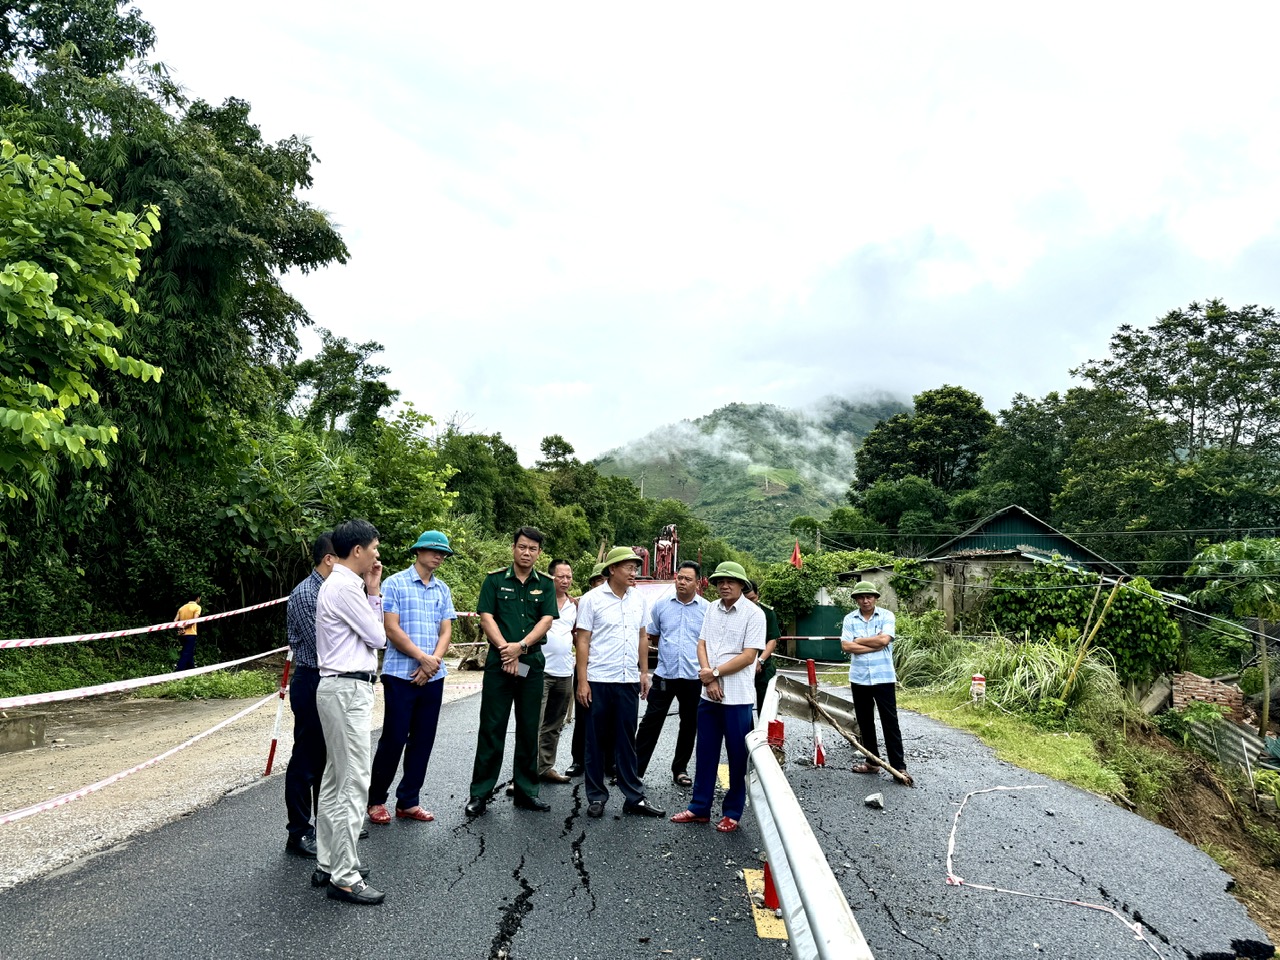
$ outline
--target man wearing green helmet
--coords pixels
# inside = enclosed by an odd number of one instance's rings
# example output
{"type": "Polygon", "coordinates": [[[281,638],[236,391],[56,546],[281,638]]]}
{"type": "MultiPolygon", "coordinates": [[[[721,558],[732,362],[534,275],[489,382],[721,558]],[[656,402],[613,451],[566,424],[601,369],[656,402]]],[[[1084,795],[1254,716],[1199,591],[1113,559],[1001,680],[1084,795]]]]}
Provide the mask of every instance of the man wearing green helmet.
{"type": "Polygon", "coordinates": [[[638,556],[628,547],[614,547],[603,561],[606,580],[600,587],[587,593],[580,602],[575,633],[580,671],[576,698],[580,706],[591,710],[586,739],[588,817],[602,818],[609,792],[605,785],[606,735],[612,735],[617,766],[617,780],[624,797],[623,811],[640,816],[663,817],[666,812],[648,803],[638,774],[635,742],[639,700],[647,696],[649,687],[648,664],[648,640],[645,628],[645,602],[634,584],[641,564],[638,556]]]}
{"type": "Polygon", "coordinates": [[[763,611],[742,596],[750,582],[741,564],[729,561],[719,564],[710,579],[721,599],[707,609],[698,641],[699,678],[704,686],[699,706],[693,795],[687,809],[670,818],[677,823],[709,823],[722,744],[728,760],[730,782],[722,803],[722,818],[716,825],[720,832],[737,831],[746,800],[747,745],[746,738],[752,727],[752,708],[755,700],[754,661],[765,646],[766,623],[763,611]]]}
{"type": "MultiPolygon", "coordinates": [[[[842,628],[841,649],[851,655],[849,678],[856,717],[864,746],[874,754],[878,754],[875,715],[878,711],[883,730],[888,763],[898,771],[907,772],[896,706],[896,676],[892,655],[892,643],[896,630],[896,618],[892,612],[876,605],[881,592],[872,582],[862,580],[851,590],[858,609],[845,616],[842,628]]],[[[855,773],[874,774],[878,766],[864,761],[852,767],[855,773]]]]}
{"type": "Polygon", "coordinates": [[[442,562],[453,553],[446,535],[434,530],[424,532],[410,549],[415,563],[383,581],[384,626],[388,642],[381,674],[385,708],[384,723],[372,765],[367,810],[371,824],[390,824],[392,817],[386,806],[390,786],[403,757],[404,771],[396,792],[395,817],[429,823],[435,816],[420,805],[420,794],[433,747],[443,698],[444,678],[447,672],[443,659],[450,645],[455,612],[449,587],[435,575],[442,562]]]}

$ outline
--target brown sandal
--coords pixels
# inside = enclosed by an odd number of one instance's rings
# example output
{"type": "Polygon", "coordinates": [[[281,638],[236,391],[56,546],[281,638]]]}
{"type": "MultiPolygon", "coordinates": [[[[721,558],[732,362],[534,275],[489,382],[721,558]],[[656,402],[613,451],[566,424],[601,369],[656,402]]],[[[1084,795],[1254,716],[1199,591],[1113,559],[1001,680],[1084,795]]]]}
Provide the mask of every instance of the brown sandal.
{"type": "Polygon", "coordinates": [[[861,763],[853,766],[851,771],[860,774],[876,774],[879,768],[876,766],[866,762],[861,763]]]}

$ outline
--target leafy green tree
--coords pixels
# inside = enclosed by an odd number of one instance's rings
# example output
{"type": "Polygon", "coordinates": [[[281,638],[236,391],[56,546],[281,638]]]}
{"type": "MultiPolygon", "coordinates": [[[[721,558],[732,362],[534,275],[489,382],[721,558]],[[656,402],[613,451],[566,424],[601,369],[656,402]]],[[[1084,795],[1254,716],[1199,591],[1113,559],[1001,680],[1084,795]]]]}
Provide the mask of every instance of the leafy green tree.
{"type": "Polygon", "coordinates": [[[999,411],[997,426],[990,432],[988,449],[982,456],[976,483],[983,489],[980,511],[966,508],[959,511],[967,518],[1012,504],[1020,505],[1046,521],[1051,518],[1053,497],[1061,490],[1063,469],[1068,459],[1068,441],[1062,415],[1063,399],[1054,391],[1039,401],[1018,393],[1007,409],[999,411]]]}
{"type": "Polygon", "coordinates": [[[465,433],[457,424],[450,424],[437,442],[441,459],[455,470],[447,483],[447,489],[457,497],[453,507],[455,514],[473,516],[482,535],[501,539],[522,525],[535,522],[545,503],[538,499],[536,488],[519,462],[516,450],[504,441],[500,434],[486,435],[465,433]]]}
{"type": "Polygon", "coordinates": [[[5,6],[5,14],[0,19],[0,60],[10,61],[20,57],[29,61],[38,62],[56,54],[68,55],[88,76],[98,76],[118,69],[130,60],[144,56],[155,43],[155,31],[135,7],[120,11],[124,3],[119,0],[11,0],[5,6]]]}
{"type": "Polygon", "coordinates": [[[1196,603],[1227,604],[1235,616],[1240,618],[1253,617],[1257,619],[1259,656],[1263,692],[1258,735],[1267,736],[1269,729],[1269,713],[1271,684],[1267,643],[1267,623],[1280,619],[1280,539],[1249,538],[1211,545],[1199,553],[1188,576],[1207,580],[1204,586],[1192,595],[1196,603]]]}
{"type": "Polygon", "coordinates": [[[1280,439],[1280,367],[1274,361],[1280,353],[1280,318],[1273,309],[1253,306],[1232,309],[1218,299],[1171,311],[1145,330],[1125,324],[1111,338],[1109,357],[1085,363],[1071,372],[1076,376],[1126,397],[1135,407],[1170,425],[1166,452],[1170,460],[1193,461],[1205,450],[1272,449],[1280,439]]]}
{"type": "Polygon", "coordinates": [[[851,489],[852,496],[882,480],[900,480],[907,476],[921,476],[946,493],[971,487],[976,480],[979,458],[986,448],[989,435],[995,422],[979,396],[961,387],[946,385],[936,389],[923,392],[914,397],[914,413],[894,415],[874,428],[855,453],[857,473],[851,489]]]}
{"type": "Polygon", "coordinates": [[[23,153],[7,139],[0,144],[0,308],[6,321],[0,329],[0,489],[9,498],[26,499],[31,492],[50,490],[52,464],[60,458],[82,467],[107,466],[104,447],[118,440],[118,427],[109,417],[75,415],[83,405],[97,407],[100,397],[92,376],[95,369],[158,383],[162,370],[149,363],[120,353],[114,344],[125,335],[105,312],[114,309],[127,318],[138,313],[138,304],[128,292],[139,276],[139,251],[146,250],[159,226],[155,206],[146,206],[141,216],[107,209],[111,197],[88,181],[75,164],[65,159],[23,153]]]}
{"type": "Polygon", "coordinates": [[[304,422],[314,429],[324,427],[333,432],[343,422],[348,432],[357,439],[368,439],[381,411],[399,398],[399,391],[391,390],[382,378],[391,372],[389,367],[369,362],[370,358],[384,350],[382,344],[372,341],[356,344],[323,328],[318,328],[322,348],[316,356],[290,365],[285,372],[309,394],[303,417],[304,422]]]}
{"type": "Polygon", "coordinates": [[[540,444],[540,448],[543,458],[535,463],[538,468],[544,470],[555,470],[564,468],[575,462],[573,458],[576,449],[562,436],[557,433],[543,438],[540,444]]]}

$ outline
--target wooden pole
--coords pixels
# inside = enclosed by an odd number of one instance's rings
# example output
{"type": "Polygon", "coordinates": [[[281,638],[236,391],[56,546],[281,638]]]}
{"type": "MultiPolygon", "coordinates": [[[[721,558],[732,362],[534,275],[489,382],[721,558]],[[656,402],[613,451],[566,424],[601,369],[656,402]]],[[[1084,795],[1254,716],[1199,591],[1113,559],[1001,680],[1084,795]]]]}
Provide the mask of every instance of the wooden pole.
{"type": "Polygon", "coordinates": [[[854,737],[841,728],[836,718],[825,709],[812,694],[807,694],[806,698],[815,712],[820,716],[848,741],[859,753],[887,771],[897,781],[907,786],[914,786],[914,782],[910,775],[897,770],[868,750],[854,737]]]}

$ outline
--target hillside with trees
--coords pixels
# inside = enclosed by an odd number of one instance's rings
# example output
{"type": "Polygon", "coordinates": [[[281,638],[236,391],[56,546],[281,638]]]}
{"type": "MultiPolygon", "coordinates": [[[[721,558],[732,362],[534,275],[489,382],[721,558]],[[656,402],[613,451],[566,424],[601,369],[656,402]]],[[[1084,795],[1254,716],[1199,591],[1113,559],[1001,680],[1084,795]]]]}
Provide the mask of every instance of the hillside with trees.
{"type": "Polygon", "coordinates": [[[854,471],[854,451],[879,422],[907,409],[898,400],[882,397],[863,401],[829,398],[810,411],[798,411],[765,404],[732,403],[694,420],[670,424],[595,459],[594,466],[604,474],[627,478],[643,488],[646,496],[675,498],[689,505],[691,512],[714,526],[729,543],[763,559],[788,555],[793,545],[788,527],[794,517],[838,506],[854,471]]]}

